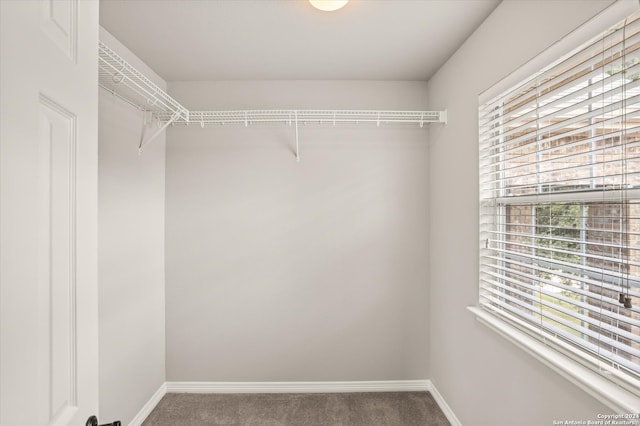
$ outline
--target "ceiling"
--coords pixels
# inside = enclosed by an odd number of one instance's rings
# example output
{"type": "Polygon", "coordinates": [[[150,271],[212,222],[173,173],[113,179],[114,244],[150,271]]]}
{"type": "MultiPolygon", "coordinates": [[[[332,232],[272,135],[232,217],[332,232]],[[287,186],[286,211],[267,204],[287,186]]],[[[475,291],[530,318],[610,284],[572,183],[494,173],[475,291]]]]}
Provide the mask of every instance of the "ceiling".
{"type": "Polygon", "coordinates": [[[352,0],[343,8],[335,12],[324,12],[314,9],[307,0],[100,0],[100,24],[167,81],[243,80],[427,80],[453,53],[493,10],[500,0],[352,0]]]}

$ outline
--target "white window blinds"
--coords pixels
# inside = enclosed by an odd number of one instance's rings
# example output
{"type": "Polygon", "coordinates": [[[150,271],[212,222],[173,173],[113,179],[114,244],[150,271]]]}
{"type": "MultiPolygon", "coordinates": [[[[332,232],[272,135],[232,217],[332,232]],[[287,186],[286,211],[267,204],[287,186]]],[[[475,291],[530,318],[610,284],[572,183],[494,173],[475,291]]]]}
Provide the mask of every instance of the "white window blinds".
{"type": "Polygon", "coordinates": [[[640,14],[634,14],[622,23],[511,90],[479,107],[480,144],[480,239],[480,305],[508,321],[523,322],[537,330],[540,338],[558,341],[591,359],[595,369],[614,371],[637,386],[640,381],[640,21],[640,14]]]}

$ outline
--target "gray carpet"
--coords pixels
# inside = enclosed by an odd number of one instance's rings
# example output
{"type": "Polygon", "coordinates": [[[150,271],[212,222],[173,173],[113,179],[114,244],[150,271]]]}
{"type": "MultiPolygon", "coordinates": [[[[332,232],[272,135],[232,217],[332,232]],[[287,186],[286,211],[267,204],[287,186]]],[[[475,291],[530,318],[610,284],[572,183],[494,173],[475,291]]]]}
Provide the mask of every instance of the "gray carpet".
{"type": "Polygon", "coordinates": [[[429,392],[373,392],[367,393],[280,394],[166,394],[148,417],[142,426],[176,426],[221,425],[247,426],[252,425],[287,426],[398,426],[427,425],[442,426],[450,424],[429,392]]]}

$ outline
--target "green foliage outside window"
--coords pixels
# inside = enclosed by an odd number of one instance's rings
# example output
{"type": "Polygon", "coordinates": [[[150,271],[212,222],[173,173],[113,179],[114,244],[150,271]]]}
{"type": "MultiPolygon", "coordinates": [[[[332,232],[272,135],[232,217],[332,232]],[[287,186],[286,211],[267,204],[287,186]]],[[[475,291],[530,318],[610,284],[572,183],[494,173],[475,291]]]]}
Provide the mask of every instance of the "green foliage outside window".
{"type": "Polygon", "coordinates": [[[571,263],[580,263],[581,210],[580,205],[576,204],[546,204],[535,207],[536,233],[536,246],[544,248],[538,248],[536,255],[552,259],[560,260],[571,263]],[[577,254],[567,253],[567,252],[572,252],[577,254]]]}
{"type": "MultiPolygon", "coordinates": [[[[611,76],[620,72],[624,69],[625,70],[631,68],[639,63],[640,63],[640,57],[636,57],[632,59],[624,62],[624,66],[621,65],[612,67],[611,69],[607,71],[607,74],[611,76]]],[[[627,79],[631,81],[635,81],[640,78],[640,72],[634,73],[626,76],[626,80],[627,79]]]]}
{"type": "MultiPolygon", "coordinates": [[[[581,206],[577,204],[543,204],[535,207],[535,214],[536,255],[542,257],[577,264],[581,263],[581,247],[580,240],[583,223],[581,206]]],[[[540,299],[576,312],[576,314],[581,313],[576,305],[559,300],[547,294],[537,293],[540,299]]],[[[580,320],[573,316],[536,303],[535,306],[549,313],[580,325],[580,320]]],[[[572,334],[580,336],[580,332],[545,317],[545,322],[550,322],[555,326],[563,329],[572,334]]],[[[560,294],[575,300],[579,300],[579,296],[572,292],[563,290],[560,294]]],[[[539,277],[548,280],[552,280],[551,274],[546,272],[538,272],[539,277]]],[[[563,276],[560,281],[567,286],[571,285],[571,280],[563,276]]]]}

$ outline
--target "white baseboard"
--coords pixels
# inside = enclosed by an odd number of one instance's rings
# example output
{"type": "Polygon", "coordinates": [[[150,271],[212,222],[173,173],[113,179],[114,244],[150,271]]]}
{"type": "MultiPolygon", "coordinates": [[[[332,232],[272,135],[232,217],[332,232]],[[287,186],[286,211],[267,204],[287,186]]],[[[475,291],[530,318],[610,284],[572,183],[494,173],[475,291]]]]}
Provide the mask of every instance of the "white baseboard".
{"type": "Polygon", "coordinates": [[[427,391],[429,387],[429,380],[399,380],[397,381],[363,381],[317,382],[167,382],[167,393],[174,393],[333,393],[356,392],[388,392],[411,391],[427,391]]]}
{"type": "Polygon", "coordinates": [[[159,388],[151,397],[147,402],[132,420],[129,424],[129,426],[140,426],[145,420],[157,405],[167,392],[167,384],[165,381],[159,388]]]}
{"type": "Polygon", "coordinates": [[[452,426],[462,426],[461,422],[460,422],[451,408],[439,392],[433,383],[428,379],[429,391],[440,408],[448,419],[452,426]]]}

